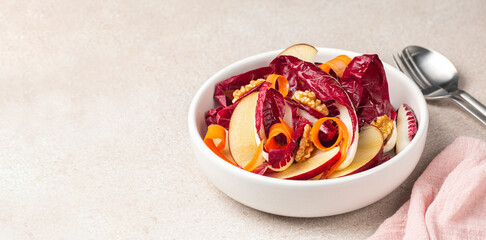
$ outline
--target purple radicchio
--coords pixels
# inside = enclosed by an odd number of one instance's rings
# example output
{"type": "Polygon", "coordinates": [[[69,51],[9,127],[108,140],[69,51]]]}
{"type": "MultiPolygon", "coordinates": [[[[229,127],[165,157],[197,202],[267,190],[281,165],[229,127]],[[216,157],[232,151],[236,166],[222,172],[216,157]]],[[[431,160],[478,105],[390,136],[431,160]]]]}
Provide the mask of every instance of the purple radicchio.
{"type": "Polygon", "coordinates": [[[220,82],[216,85],[214,95],[214,99],[222,106],[228,106],[232,104],[231,100],[233,91],[242,87],[250,83],[251,80],[255,80],[261,78],[265,78],[266,75],[274,73],[272,68],[266,67],[255,69],[242,74],[236,75],[229,78],[220,82]]]}
{"type": "Polygon", "coordinates": [[[260,139],[265,139],[269,133],[270,127],[276,123],[280,122],[279,118],[284,118],[285,112],[285,101],[282,95],[278,91],[273,88],[267,88],[272,85],[270,82],[262,83],[258,97],[255,114],[255,126],[260,139]]]}
{"type": "Polygon", "coordinates": [[[207,126],[208,125],[215,124],[220,125],[226,129],[228,130],[231,117],[234,110],[237,105],[237,103],[231,105],[226,107],[220,106],[214,109],[211,109],[207,112],[205,117],[207,126]]]}
{"type": "Polygon", "coordinates": [[[396,119],[396,114],[390,102],[386,76],[382,62],[376,54],[355,56],[344,72],[341,80],[341,84],[348,94],[354,105],[358,116],[359,127],[370,123],[378,117],[385,114],[392,119],[396,119]]]}

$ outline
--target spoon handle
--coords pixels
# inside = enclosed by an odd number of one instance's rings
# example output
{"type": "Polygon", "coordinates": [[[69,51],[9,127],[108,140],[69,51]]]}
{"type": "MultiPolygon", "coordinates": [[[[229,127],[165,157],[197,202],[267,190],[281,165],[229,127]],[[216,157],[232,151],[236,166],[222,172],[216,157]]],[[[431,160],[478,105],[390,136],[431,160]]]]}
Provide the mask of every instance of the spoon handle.
{"type": "Polygon", "coordinates": [[[481,103],[469,94],[466,92],[462,90],[458,90],[456,91],[451,93],[451,96],[452,100],[465,109],[466,111],[470,113],[474,116],[486,126],[486,107],[481,103]]]}

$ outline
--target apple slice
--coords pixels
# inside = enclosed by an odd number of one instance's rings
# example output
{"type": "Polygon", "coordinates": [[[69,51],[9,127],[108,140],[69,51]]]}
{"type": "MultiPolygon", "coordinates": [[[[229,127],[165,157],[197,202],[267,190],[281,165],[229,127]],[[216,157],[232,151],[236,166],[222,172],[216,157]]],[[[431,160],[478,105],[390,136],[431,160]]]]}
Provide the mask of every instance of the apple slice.
{"type": "Polygon", "coordinates": [[[244,169],[253,158],[258,149],[258,146],[255,140],[255,112],[258,96],[258,92],[255,92],[242,99],[235,108],[230,121],[228,133],[229,148],[235,162],[244,169]]]}
{"type": "Polygon", "coordinates": [[[393,126],[392,131],[385,140],[385,143],[383,148],[383,152],[385,153],[390,151],[395,147],[397,139],[397,126],[396,121],[393,121],[393,126]]]}
{"type": "Polygon", "coordinates": [[[397,112],[397,135],[396,150],[397,154],[405,149],[410,143],[417,132],[418,128],[417,120],[411,108],[407,104],[402,104],[399,108],[397,112]]]}
{"type": "Polygon", "coordinates": [[[314,63],[315,58],[318,52],[318,50],[314,47],[310,45],[306,44],[296,44],[289,47],[279,54],[278,56],[284,55],[296,57],[303,61],[314,63]]]}
{"type": "Polygon", "coordinates": [[[328,151],[313,150],[314,151],[310,158],[305,161],[297,163],[292,164],[289,168],[281,172],[275,172],[268,175],[268,176],[276,178],[284,179],[301,180],[307,180],[312,178],[324,172],[327,172],[331,167],[334,164],[338,161],[341,155],[339,151],[339,147],[336,147],[328,151]]]}
{"type": "Polygon", "coordinates": [[[337,171],[331,174],[328,178],[336,178],[349,175],[363,171],[373,167],[377,165],[378,161],[383,149],[383,136],[381,132],[378,128],[374,126],[369,125],[362,127],[359,137],[357,151],[354,159],[350,165],[341,171],[337,171]]]}
{"type": "Polygon", "coordinates": [[[255,153],[253,157],[243,169],[251,172],[255,170],[258,167],[262,165],[265,161],[265,160],[262,155],[263,149],[263,143],[260,143],[257,148],[257,152],[255,153]]]}
{"type": "MultiPolygon", "coordinates": [[[[285,113],[283,119],[286,124],[292,127],[293,125],[293,115],[292,110],[289,104],[287,103],[285,103],[285,113]]],[[[266,135],[265,137],[263,133],[262,136],[260,136],[257,129],[256,130],[256,126],[254,126],[255,136],[256,143],[258,146],[262,140],[262,139],[266,138],[266,135]]],[[[268,153],[265,153],[264,151],[264,157],[267,161],[268,159],[268,153]]]]}
{"type": "MultiPolygon", "coordinates": [[[[350,113],[348,109],[344,106],[340,104],[336,103],[337,108],[340,113],[338,117],[344,122],[348,130],[349,135],[348,144],[349,147],[346,154],[346,158],[336,170],[338,171],[342,170],[348,166],[353,162],[354,157],[355,157],[358,145],[359,131],[358,123],[356,122],[354,126],[355,131],[353,133],[353,126],[350,113]]],[[[355,119],[357,119],[356,114],[354,111],[353,112],[355,119]]]]}

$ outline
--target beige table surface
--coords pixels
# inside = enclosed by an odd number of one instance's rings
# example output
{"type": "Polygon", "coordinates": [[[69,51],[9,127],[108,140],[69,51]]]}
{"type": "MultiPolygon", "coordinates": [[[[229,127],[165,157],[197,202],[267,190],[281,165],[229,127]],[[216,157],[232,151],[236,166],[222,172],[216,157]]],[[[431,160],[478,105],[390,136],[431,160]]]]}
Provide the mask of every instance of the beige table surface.
{"type": "Polygon", "coordinates": [[[460,71],[461,87],[486,104],[486,5],[484,1],[438,1],[98,1],[44,1],[37,3],[14,1],[0,1],[0,239],[364,239],[371,234],[408,199],[414,182],[431,160],[456,137],[462,135],[486,139],[486,127],[449,102],[429,103],[430,123],[427,142],[421,161],[409,179],[387,197],[363,209],[337,216],[309,219],[279,217],[254,210],[232,200],[213,186],[199,168],[189,147],[187,136],[187,113],[192,96],[207,78],[230,63],[257,53],[284,48],[295,43],[306,42],[316,46],[340,48],[365,53],[378,53],[385,62],[392,63],[391,54],[410,44],[417,44],[433,48],[449,57],[460,71]]]}

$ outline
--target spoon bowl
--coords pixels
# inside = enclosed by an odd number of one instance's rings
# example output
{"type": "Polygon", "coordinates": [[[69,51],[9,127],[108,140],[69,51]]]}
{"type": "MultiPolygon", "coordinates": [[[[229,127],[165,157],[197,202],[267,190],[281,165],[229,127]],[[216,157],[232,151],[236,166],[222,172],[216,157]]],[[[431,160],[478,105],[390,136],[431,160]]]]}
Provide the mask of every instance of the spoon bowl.
{"type": "Polygon", "coordinates": [[[458,90],[458,83],[459,81],[458,72],[454,65],[447,58],[441,54],[433,50],[424,48],[419,46],[409,46],[406,48],[410,55],[411,61],[415,63],[418,68],[425,78],[429,80],[433,84],[437,85],[448,91],[454,91],[458,90]]]}

